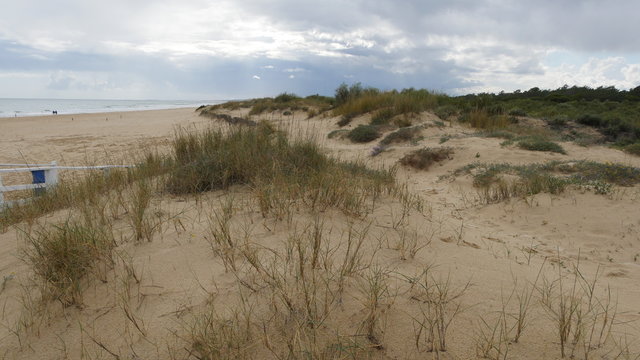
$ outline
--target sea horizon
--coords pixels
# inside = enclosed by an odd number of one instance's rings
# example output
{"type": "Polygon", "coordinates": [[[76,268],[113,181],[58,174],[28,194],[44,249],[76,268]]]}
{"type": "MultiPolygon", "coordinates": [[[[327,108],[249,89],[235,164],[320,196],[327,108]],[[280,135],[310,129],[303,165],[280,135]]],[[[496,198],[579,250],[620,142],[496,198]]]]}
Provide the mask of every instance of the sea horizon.
{"type": "Polygon", "coordinates": [[[157,100],[153,99],[139,100],[109,99],[67,99],[45,98],[0,98],[0,118],[6,118],[51,115],[55,112],[60,115],[65,114],[99,113],[106,112],[136,111],[147,110],[160,110],[180,108],[197,107],[203,105],[209,105],[222,103],[229,100],[157,100]]]}

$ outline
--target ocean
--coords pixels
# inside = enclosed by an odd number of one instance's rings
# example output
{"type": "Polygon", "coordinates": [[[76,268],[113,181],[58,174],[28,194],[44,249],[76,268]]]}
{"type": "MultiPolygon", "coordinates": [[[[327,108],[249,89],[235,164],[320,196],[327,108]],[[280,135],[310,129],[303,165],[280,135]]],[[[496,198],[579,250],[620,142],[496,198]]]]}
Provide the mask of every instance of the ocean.
{"type": "Polygon", "coordinates": [[[201,105],[211,105],[226,102],[219,100],[108,100],[64,99],[6,99],[0,98],[0,118],[45,115],[51,115],[54,110],[59,114],[93,113],[148,110],[153,110],[168,109],[190,107],[197,107],[201,105]]]}

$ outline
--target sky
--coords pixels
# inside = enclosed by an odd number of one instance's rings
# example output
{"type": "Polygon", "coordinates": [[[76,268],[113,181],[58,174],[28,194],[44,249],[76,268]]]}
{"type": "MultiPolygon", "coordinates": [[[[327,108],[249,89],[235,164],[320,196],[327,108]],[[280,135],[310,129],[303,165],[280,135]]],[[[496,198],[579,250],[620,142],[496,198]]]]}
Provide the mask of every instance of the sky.
{"type": "Polygon", "coordinates": [[[347,1],[331,0],[116,0],[102,1],[80,0],[0,0],[0,98],[164,99],[235,99],[277,95],[283,92],[292,92],[302,96],[314,94],[331,95],[341,83],[360,83],[382,89],[422,88],[454,95],[471,93],[525,90],[532,87],[555,88],[565,85],[592,86],[615,86],[621,90],[640,86],[640,2],[636,0],[582,1],[578,0],[351,0],[347,1]]]}

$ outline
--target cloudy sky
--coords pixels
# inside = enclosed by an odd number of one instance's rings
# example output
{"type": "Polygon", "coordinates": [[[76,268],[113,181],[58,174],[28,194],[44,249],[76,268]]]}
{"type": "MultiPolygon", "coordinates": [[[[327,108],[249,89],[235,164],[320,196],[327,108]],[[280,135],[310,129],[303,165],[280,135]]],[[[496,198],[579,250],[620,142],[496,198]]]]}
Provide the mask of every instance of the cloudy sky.
{"type": "Polygon", "coordinates": [[[640,85],[640,3],[636,0],[586,1],[576,0],[348,0],[307,1],[303,0],[113,0],[106,1],[72,0],[0,0],[0,97],[102,98],[109,99],[222,99],[272,96],[284,91],[305,95],[318,93],[328,95],[342,82],[356,82],[385,89],[411,87],[432,89],[452,94],[534,88],[555,88],[563,85],[614,86],[625,89],[640,85]]]}

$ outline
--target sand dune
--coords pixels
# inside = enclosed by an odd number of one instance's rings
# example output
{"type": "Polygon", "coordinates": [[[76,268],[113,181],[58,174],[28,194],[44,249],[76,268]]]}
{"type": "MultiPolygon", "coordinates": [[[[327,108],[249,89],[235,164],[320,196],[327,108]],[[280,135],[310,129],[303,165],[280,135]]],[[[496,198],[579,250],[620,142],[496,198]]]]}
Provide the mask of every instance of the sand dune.
{"type": "MultiPolygon", "coordinates": [[[[293,234],[300,234],[315,222],[322,221],[328,250],[327,262],[338,262],[347,250],[341,245],[352,229],[366,237],[364,248],[372,269],[384,269],[385,290],[376,309],[375,339],[367,338],[366,323],[370,313],[363,290],[368,275],[353,275],[321,327],[323,339],[343,350],[325,354],[327,358],[417,359],[422,358],[467,359],[483,355],[502,358],[533,359],[560,358],[557,317],[552,313],[559,305],[560,278],[566,291],[576,282],[579,293],[593,283],[593,313],[598,315],[582,324],[592,337],[575,345],[575,356],[583,357],[586,345],[592,358],[623,359],[640,351],[640,186],[616,187],[604,196],[588,188],[572,188],[560,194],[539,194],[485,205],[469,174],[454,175],[455,169],[478,162],[524,165],[554,160],[592,160],[640,167],[640,158],[603,146],[582,147],[563,142],[567,154],[536,152],[500,145],[502,139],[478,137],[471,128],[455,124],[439,127],[433,114],[423,113],[416,123],[425,125],[420,141],[394,144],[375,158],[369,155],[374,144],[354,144],[342,138],[327,139],[328,132],[337,129],[335,117],[321,116],[308,119],[300,112],[288,117],[273,113],[266,117],[295,137],[314,135],[326,153],[339,159],[364,161],[371,167],[392,167],[408,152],[423,147],[452,147],[454,155],[424,171],[399,166],[396,180],[424,200],[424,208],[408,211],[396,197],[382,197],[365,217],[351,218],[335,208],[316,214],[298,206],[288,221],[262,215],[248,188],[237,186],[197,197],[156,194],[150,206],[159,225],[151,241],[131,242],[132,230],[125,210],[115,205],[113,227],[118,243],[113,268],[87,278],[80,305],[66,308],[55,302],[43,309],[29,308],[31,270],[21,259],[25,232],[38,227],[20,223],[0,235],[0,303],[3,309],[0,321],[0,355],[13,359],[148,358],[186,359],[198,357],[189,336],[194,320],[214,306],[221,315],[248,302],[257,325],[246,358],[276,358],[287,353],[285,343],[278,343],[279,334],[261,334],[259,329],[277,325],[278,320],[268,317],[272,309],[264,303],[268,292],[252,294],[211,250],[210,215],[230,203],[234,213],[230,220],[232,236],[245,236],[262,249],[282,250],[293,234]],[[419,275],[429,268],[430,282],[448,284],[451,294],[460,291],[460,295],[447,304],[447,351],[431,351],[419,327],[427,303],[410,277],[419,275]],[[531,293],[527,326],[518,342],[513,341],[513,328],[521,297],[531,293]],[[500,330],[502,315],[509,333],[487,341],[487,334],[500,330]],[[601,325],[604,315],[615,316],[611,330],[601,325]],[[35,321],[26,331],[17,330],[24,319],[35,321]],[[269,335],[277,348],[268,349],[269,335]],[[445,134],[451,139],[440,143],[445,134]]],[[[65,165],[127,160],[127,155],[154,147],[166,148],[176,126],[225,126],[219,121],[200,117],[191,109],[5,119],[0,119],[0,162],[47,162],[56,160],[65,165]]],[[[40,224],[57,224],[73,215],[65,209],[37,220],[40,224]]],[[[586,297],[581,297],[580,310],[587,314],[586,297]]],[[[300,329],[300,345],[308,341],[300,329]]],[[[247,110],[236,110],[233,115],[246,115],[247,110]]],[[[241,324],[243,318],[234,318],[230,323],[241,324]]]]}

